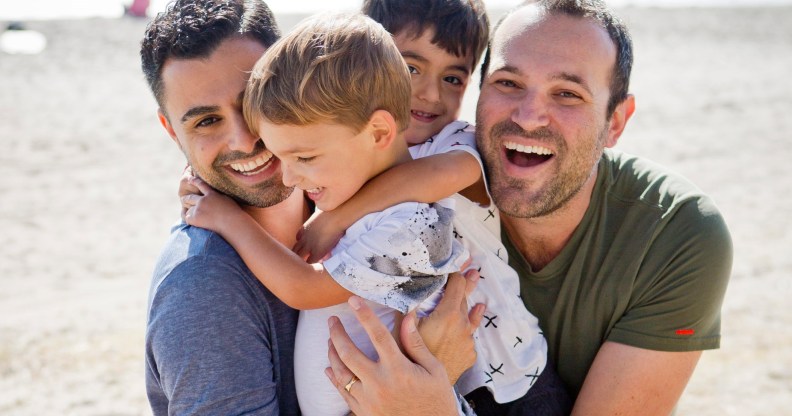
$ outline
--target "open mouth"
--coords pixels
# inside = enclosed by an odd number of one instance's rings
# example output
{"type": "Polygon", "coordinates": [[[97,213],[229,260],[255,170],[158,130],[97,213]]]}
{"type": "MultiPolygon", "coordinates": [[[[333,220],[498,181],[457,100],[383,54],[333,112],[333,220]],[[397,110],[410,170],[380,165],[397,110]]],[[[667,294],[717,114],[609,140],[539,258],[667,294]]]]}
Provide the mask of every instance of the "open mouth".
{"type": "Polygon", "coordinates": [[[242,163],[231,163],[230,166],[234,171],[246,176],[252,176],[262,172],[268,168],[273,158],[272,152],[265,150],[264,152],[253,160],[242,163]]]}
{"type": "Polygon", "coordinates": [[[554,156],[553,152],[549,149],[541,146],[527,146],[513,142],[505,142],[504,145],[506,149],[506,156],[509,162],[519,167],[534,167],[546,162],[554,156]]]}

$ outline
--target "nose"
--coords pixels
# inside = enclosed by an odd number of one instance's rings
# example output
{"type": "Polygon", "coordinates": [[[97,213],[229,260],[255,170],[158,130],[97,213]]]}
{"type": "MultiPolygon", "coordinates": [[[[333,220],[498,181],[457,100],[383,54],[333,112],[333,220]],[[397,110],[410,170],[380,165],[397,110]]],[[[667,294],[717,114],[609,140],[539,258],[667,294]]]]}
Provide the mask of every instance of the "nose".
{"type": "Polygon", "coordinates": [[[415,97],[421,100],[433,103],[440,101],[440,84],[438,80],[427,77],[421,77],[424,78],[413,84],[415,97]]]}
{"type": "Polygon", "coordinates": [[[228,146],[230,150],[246,153],[252,152],[260,138],[251,133],[241,113],[240,113],[228,120],[232,127],[229,133],[230,137],[228,142],[228,146]]]}
{"type": "Polygon", "coordinates": [[[512,120],[526,131],[531,131],[541,127],[546,127],[549,123],[548,104],[544,96],[534,91],[528,91],[517,98],[518,102],[512,113],[512,120]]]}
{"type": "Polygon", "coordinates": [[[287,187],[293,187],[297,186],[300,182],[300,178],[294,169],[290,162],[286,162],[281,158],[281,166],[282,180],[283,184],[287,187]]]}

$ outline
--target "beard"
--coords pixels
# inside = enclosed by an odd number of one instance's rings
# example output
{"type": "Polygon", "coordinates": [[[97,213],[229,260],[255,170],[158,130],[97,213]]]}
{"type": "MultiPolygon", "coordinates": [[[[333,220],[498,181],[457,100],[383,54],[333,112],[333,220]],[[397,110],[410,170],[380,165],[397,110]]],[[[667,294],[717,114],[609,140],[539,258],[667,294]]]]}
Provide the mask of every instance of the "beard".
{"type": "Polygon", "coordinates": [[[259,140],[256,144],[254,149],[249,153],[235,151],[218,156],[210,169],[197,169],[194,165],[193,168],[197,175],[214,188],[230,197],[243,206],[250,206],[260,208],[265,208],[278,204],[290,196],[294,189],[293,187],[287,187],[283,184],[281,174],[275,175],[253,186],[243,186],[234,181],[225,171],[225,165],[233,161],[253,158],[263,153],[265,149],[263,142],[259,140]]]}
{"type": "MultiPolygon", "coordinates": [[[[577,138],[575,147],[570,147],[570,142],[559,133],[545,127],[529,131],[523,129],[511,120],[505,120],[495,124],[490,128],[476,128],[476,142],[483,161],[490,191],[494,202],[499,210],[506,215],[517,218],[536,218],[550,215],[562,208],[577,195],[594,173],[602,154],[607,136],[607,126],[598,131],[593,131],[584,137],[577,138]],[[503,166],[502,150],[503,137],[507,136],[529,138],[554,148],[556,152],[551,159],[543,163],[554,163],[554,167],[548,180],[508,177],[503,166]]],[[[514,156],[513,151],[507,150],[507,158],[514,156]]],[[[482,120],[481,115],[477,114],[478,120],[482,120]]]]}

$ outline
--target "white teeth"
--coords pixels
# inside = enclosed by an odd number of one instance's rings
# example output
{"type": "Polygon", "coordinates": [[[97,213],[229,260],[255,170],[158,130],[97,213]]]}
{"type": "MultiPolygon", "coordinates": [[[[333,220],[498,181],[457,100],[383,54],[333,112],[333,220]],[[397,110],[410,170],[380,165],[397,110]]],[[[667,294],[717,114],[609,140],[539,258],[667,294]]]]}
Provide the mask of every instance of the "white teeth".
{"type": "Polygon", "coordinates": [[[249,175],[257,172],[252,172],[262,166],[263,166],[272,159],[273,155],[269,150],[265,150],[261,155],[252,161],[244,163],[234,163],[230,164],[232,169],[243,174],[249,175]]]}
{"type": "Polygon", "coordinates": [[[551,155],[554,153],[549,149],[544,147],[538,146],[527,146],[513,142],[505,142],[504,145],[507,149],[517,151],[523,153],[531,153],[541,155],[551,155]]]}
{"type": "Polygon", "coordinates": [[[430,117],[435,115],[431,113],[428,113],[416,110],[412,110],[413,113],[419,116],[424,117],[430,117]]]}
{"type": "Polygon", "coordinates": [[[323,189],[320,187],[316,188],[310,189],[305,189],[304,191],[308,193],[318,193],[323,189]]]}

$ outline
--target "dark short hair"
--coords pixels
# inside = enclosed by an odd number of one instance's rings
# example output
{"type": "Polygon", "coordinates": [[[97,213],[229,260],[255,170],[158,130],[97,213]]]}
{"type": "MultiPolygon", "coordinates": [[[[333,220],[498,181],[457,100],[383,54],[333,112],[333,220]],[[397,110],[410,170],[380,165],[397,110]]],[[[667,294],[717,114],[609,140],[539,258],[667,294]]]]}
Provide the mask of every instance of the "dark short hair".
{"type": "Polygon", "coordinates": [[[473,71],[487,45],[489,34],[489,22],[484,5],[481,0],[365,0],[362,12],[381,24],[393,35],[405,30],[413,31],[416,36],[420,36],[425,30],[433,28],[436,32],[431,42],[451,54],[460,57],[467,55],[473,56],[473,71]]]}
{"type": "Polygon", "coordinates": [[[163,106],[162,68],[168,59],[187,59],[208,57],[222,42],[234,36],[248,36],[260,42],[263,46],[268,47],[278,40],[280,33],[272,13],[266,4],[260,0],[175,0],[168,5],[165,11],[158,14],[147,26],[140,50],[142,69],[146,79],[159,105],[163,106]]]}
{"type": "MultiPolygon", "coordinates": [[[[607,109],[607,118],[611,117],[616,107],[626,99],[628,94],[630,77],[633,61],[633,50],[631,37],[626,26],[606,5],[603,0],[528,0],[516,8],[511,10],[500,19],[493,30],[493,36],[501,24],[508,16],[521,9],[528,6],[535,6],[549,14],[561,14],[579,18],[591,19],[596,22],[607,31],[616,48],[617,53],[610,84],[610,96],[607,109]]],[[[482,63],[482,83],[488,67],[489,63],[490,48],[488,48],[482,63]]]]}

